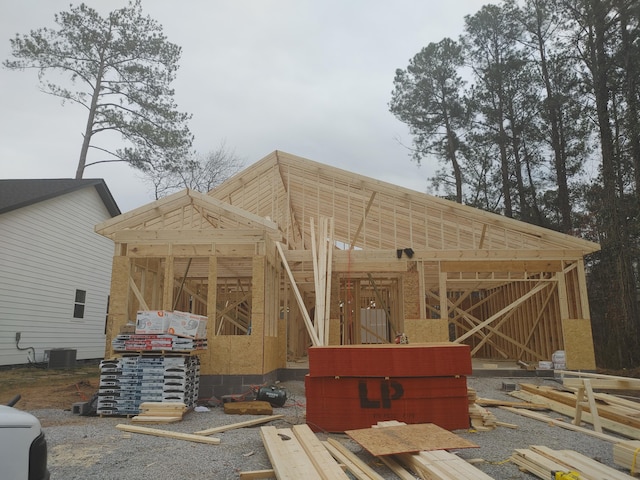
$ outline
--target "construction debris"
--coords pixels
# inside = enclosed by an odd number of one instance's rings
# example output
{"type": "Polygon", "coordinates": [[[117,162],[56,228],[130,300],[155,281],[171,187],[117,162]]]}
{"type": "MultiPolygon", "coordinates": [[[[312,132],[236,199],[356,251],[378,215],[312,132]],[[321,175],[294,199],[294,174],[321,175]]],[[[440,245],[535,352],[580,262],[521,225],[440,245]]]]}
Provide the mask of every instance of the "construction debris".
{"type": "Polygon", "coordinates": [[[375,456],[387,455],[401,453],[409,453],[427,450],[462,449],[467,448],[478,448],[478,445],[434,424],[414,424],[408,425],[402,422],[390,421],[380,422],[373,428],[345,431],[347,435],[375,456]]]}
{"type": "Polygon", "coordinates": [[[212,437],[170,431],[138,426],[122,424],[119,424],[115,426],[119,430],[132,433],[136,433],[183,440],[199,443],[214,444],[220,444],[220,439],[212,437]]]}
{"type": "Polygon", "coordinates": [[[496,428],[496,417],[488,410],[479,404],[476,392],[473,388],[468,388],[467,392],[468,402],[469,421],[471,427],[478,431],[488,431],[496,428]]]}
{"type": "Polygon", "coordinates": [[[530,449],[516,449],[511,457],[511,461],[517,464],[520,468],[533,474],[544,480],[554,477],[554,472],[577,472],[579,480],[630,480],[634,478],[626,474],[572,450],[554,450],[545,446],[530,446],[530,449]]]}
{"type": "Polygon", "coordinates": [[[273,420],[284,418],[284,415],[278,414],[259,418],[222,426],[212,428],[194,432],[195,435],[210,435],[216,433],[220,433],[231,430],[241,428],[247,427],[269,422],[273,420]]]}
{"type": "Polygon", "coordinates": [[[511,392],[510,395],[523,400],[546,405],[548,409],[569,417],[575,418],[580,410],[579,421],[593,424],[596,415],[602,428],[629,438],[640,440],[640,403],[627,401],[616,396],[596,393],[593,394],[595,408],[582,404],[577,397],[576,393],[571,391],[561,391],[555,388],[535,385],[521,382],[519,391],[511,392]]]}
{"type": "Polygon", "coordinates": [[[140,414],[131,418],[132,423],[171,423],[181,421],[183,417],[183,415],[188,409],[184,403],[178,402],[143,402],[140,406],[140,414]]]}
{"type": "MultiPolygon", "coordinates": [[[[462,478],[469,480],[488,480],[490,477],[453,453],[446,451],[447,448],[456,449],[478,446],[448,431],[441,432],[439,426],[429,425],[432,436],[426,444],[420,429],[416,430],[414,426],[395,421],[380,422],[370,430],[383,438],[400,438],[405,446],[397,445],[393,448],[400,453],[395,454],[392,458],[381,456],[377,458],[389,460],[398,465],[393,468],[401,468],[401,464],[414,472],[421,478],[427,478],[431,480],[458,480],[462,478]],[[422,450],[415,452],[415,444],[427,445],[430,450],[422,450]]],[[[365,443],[357,442],[371,452],[370,438],[363,437],[365,443]]],[[[401,478],[411,478],[402,473],[401,478]]]]}
{"type": "Polygon", "coordinates": [[[538,420],[549,425],[554,425],[569,430],[578,432],[613,443],[616,443],[620,441],[619,437],[612,436],[604,433],[594,431],[583,427],[577,426],[567,422],[553,418],[548,415],[538,412],[532,412],[525,409],[521,409],[509,407],[499,407],[503,409],[519,415],[538,420]]]}
{"type": "Polygon", "coordinates": [[[370,467],[335,438],[328,438],[327,442],[322,443],[336,460],[340,461],[353,476],[359,480],[385,480],[381,476],[370,467]]]}
{"type": "Polygon", "coordinates": [[[224,403],[224,412],[227,414],[236,414],[243,415],[247,414],[258,415],[273,415],[273,408],[269,402],[265,401],[246,401],[244,402],[230,402],[224,403]]]}

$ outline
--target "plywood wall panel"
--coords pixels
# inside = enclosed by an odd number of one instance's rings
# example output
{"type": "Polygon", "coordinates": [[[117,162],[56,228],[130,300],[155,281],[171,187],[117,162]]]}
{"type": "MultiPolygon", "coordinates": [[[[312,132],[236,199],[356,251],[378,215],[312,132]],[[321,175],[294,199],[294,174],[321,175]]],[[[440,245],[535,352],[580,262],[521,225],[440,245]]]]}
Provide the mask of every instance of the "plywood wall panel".
{"type": "Polygon", "coordinates": [[[562,324],[565,356],[566,354],[566,367],[570,370],[594,370],[596,367],[591,326],[590,320],[586,319],[563,319],[562,324]]]}
{"type": "Polygon", "coordinates": [[[416,343],[437,342],[444,342],[449,340],[449,329],[447,320],[443,319],[404,319],[404,331],[409,340],[410,344],[416,343]]]}

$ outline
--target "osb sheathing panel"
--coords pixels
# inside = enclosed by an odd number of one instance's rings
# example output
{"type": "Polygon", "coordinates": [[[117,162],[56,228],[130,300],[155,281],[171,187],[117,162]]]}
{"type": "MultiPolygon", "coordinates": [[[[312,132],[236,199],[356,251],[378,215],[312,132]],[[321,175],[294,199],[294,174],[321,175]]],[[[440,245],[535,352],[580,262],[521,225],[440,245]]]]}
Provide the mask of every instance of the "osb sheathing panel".
{"type": "Polygon", "coordinates": [[[408,318],[421,318],[420,305],[420,294],[419,275],[416,269],[416,262],[409,262],[409,271],[403,274],[403,283],[402,287],[404,304],[404,316],[408,318]]]}
{"type": "Polygon", "coordinates": [[[259,374],[263,373],[263,346],[262,337],[254,335],[220,335],[213,338],[213,341],[209,343],[208,348],[211,353],[211,362],[206,371],[201,365],[201,375],[229,375],[252,374],[259,374]]]}
{"type": "Polygon", "coordinates": [[[287,359],[287,323],[286,319],[282,318],[278,320],[278,354],[277,358],[278,364],[278,368],[282,367],[286,367],[287,359]]]}
{"type": "Polygon", "coordinates": [[[341,341],[340,332],[340,320],[337,318],[333,318],[329,320],[329,342],[328,340],[329,345],[339,345],[341,341]]]}
{"type": "Polygon", "coordinates": [[[278,368],[282,368],[286,367],[286,356],[282,354],[280,346],[281,343],[278,337],[265,337],[264,342],[264,371],[259,372],[257,371],[254,373],[265,373],[270,372],[278,368]],[[282,358],[285,358],[284,364],[282,358]]]}
{"type": "Polygon", "coordinates": [[[596,367],[591,326],[590,320],[582,319],[564,319],[562,322],[562,327],[567,370],[594,370],[596,367]]]}
{"type": "Polygon", "coordinates": [[[440,342],[449,341],[448,325],[446,320],[436,319],[404,319],[404,332],[408,339],[410,344],[415,343],[440,342]]]}

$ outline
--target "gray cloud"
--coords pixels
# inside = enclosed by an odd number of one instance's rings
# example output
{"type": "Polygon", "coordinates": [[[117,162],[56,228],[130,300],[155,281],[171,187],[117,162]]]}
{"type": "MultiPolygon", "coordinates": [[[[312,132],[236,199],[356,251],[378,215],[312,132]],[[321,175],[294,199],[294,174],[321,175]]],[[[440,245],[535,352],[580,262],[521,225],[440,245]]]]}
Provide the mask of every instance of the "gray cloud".
{"type": "MultiPolygon", "coordinates": [[[[195,148],[203,154],[216,148],[222,140],[249,164],[278,149],[420,191],[427,191],[427,179],[436,168],[428,161],[419,169],[396,139],[407,145],[412,142],[405,126],[387,112],[395,69],[404,67],[421,48],[446,36],[456,38],[462,31],[464,14],[473,14],[483,4],[476,0],[459,0],[452,2],[357,0],[249,0],[227,1],[186,0],[181,2],[166,0],[145,0],[142,8],[162,24],[169,40],[181,46],[183,54],[175,87],[179,109],[193,114],[191,128],[196,137],[195,148]]],[[[39,92],[35,72],[15,72],[0,68],[0,174],[2,178],[70,177],[74,176],[85,117],[81,108],[69,105],[61,108],[59,100],[39,92]]],[[[53,26],[53,14],[68,9],[69,0],[23,0],[5,5],[0,23],[0,53],[2,60],[8,58],[10,37],[43,26],[53,26]]],[[[151,201],[149,188],[136,172],[124,165],[89,166],[84,176],[104,178],[123,212],[151,201]]],[[[103,13],[125,5],[125,1],[89,0],[84,2],[103,13]]]]}

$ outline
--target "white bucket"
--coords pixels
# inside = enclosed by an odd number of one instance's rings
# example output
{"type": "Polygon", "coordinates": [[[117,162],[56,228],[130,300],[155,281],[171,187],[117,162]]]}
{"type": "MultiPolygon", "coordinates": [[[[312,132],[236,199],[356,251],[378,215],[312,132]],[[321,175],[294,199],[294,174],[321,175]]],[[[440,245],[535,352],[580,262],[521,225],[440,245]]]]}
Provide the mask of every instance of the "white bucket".
{"type": "Polygon", "coordinates": [[[555,351],[552,355],[553,368],[557,370],[562,370],[566,369],[566,358],[565,351],[563,350],[558,350],[560,351],[555,351]]]}

